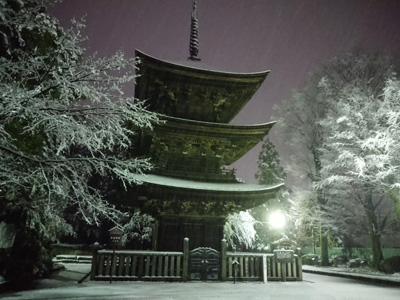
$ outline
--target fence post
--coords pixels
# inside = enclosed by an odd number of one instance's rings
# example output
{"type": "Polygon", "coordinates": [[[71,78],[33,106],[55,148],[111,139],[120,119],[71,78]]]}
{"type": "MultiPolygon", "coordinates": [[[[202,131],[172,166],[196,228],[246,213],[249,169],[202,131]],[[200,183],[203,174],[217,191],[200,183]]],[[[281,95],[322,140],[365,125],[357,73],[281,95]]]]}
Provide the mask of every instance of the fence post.
{"type": "Polygon", "coordinates": [[[224,239],[222,239],[221,244],[221,281],[226,281],[227,277],[227,241],[224,239]]]}
{"type": "Polygon", "coordinates": [[[90,275],[90,280],[94,280],[99,268],[98,263],[99,265],[98,254],[97,249],[94,249],[92,259],[92,263],[90,275]]]}
{"type": "Polygon", "coordinates": [[[298,275],[298,280],[301,281],[303,280],[302,269],[302,258],[300,254],[297,256],[298,266],[298,271],[299,277],[298,275]]]}
{"type": "Polygon", "coordinates": [[[262,265],[263,279],[263,283],[267,283],[268,279],[268,263],[267,256],[265,255],[263,255],[262,260],[262,265]]]}
{"type": "Polygon", "coordinates": [[[189,238],[185,237],[187,238],[184,238],[183,249],[183,262],[182,275],[182,279],[183,281],[187,281],[188,279],[188,274],[189,256],[189,238]]]}

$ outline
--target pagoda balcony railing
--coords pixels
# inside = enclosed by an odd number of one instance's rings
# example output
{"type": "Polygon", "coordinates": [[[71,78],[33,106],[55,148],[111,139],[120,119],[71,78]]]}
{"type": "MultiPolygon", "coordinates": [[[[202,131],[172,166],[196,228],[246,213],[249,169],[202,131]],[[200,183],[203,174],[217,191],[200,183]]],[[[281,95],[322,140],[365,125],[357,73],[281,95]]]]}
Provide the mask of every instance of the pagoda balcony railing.
{"type": "Polygon", "coordinates": [[[175,177],[176,178],[180,178],[198,181],[223,182],[230,183],[234,183],[238,182],[235,175],[235,169],[220,169],[216,170],[192,167],[190,168],[179,166],[168,166],[170,167],[156,169],[154,173],[158,175],[175,177]]]}

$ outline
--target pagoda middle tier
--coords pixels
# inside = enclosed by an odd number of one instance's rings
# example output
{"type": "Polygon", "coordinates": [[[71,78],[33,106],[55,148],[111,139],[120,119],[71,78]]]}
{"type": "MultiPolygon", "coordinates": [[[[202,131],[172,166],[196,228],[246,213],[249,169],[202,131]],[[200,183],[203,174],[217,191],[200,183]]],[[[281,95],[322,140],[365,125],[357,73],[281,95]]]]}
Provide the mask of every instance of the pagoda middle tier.
{"type": "Polygon", "coordinates": [[[236,125],[196,121],[166,116],[160,116],[166,122],[155,126],[154,130],[150,131],[143,131],[141,139],[141,150],[142,154],[150,154],[152,161],[156,167],[154,171],[155,174],[199,181],[214,182],[237,182],[233,172],[223,167],[230,165],[240,158],[262,140],[268,133],[275,122],[252,125],[236,125]]]}

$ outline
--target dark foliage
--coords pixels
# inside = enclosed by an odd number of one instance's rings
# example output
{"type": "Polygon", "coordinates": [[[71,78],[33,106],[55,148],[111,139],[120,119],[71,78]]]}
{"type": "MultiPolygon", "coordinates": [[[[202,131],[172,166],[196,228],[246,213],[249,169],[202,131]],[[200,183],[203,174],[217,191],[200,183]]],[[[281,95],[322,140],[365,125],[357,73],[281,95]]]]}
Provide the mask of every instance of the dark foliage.
{"type": "Polygon", "coordinates": [[[383,265],[383,270],[387,273],[391,273],[400,272],[400,256],[394,256],[384,260],[383,265]]]}

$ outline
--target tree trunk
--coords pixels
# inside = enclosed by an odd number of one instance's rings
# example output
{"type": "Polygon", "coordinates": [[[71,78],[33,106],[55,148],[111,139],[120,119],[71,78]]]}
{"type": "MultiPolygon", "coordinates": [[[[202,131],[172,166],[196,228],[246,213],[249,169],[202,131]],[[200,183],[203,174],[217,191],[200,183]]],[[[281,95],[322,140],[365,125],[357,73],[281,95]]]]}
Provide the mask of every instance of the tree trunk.
{"type": "Polygon", "coordinates": [[[381,244],[381,232],[378,224],[377,217],[375,213],[375,210],[372,197],[372,192],[368,192],[365,197],[366,202],[364,206],[368,220],[369,226],[368,230],[369,230],[371,244],[373,255],[373,266],[377,271],[382,271],[383,254],[381,244]]]}
{"type": "MultiPolygon", "coordinates": [[[[320,239],[321,261],[321,265],[324,266],[328,266],[329,264],[328,249],[328,236],[322,232],[322,228],[321,228],[320,233],[320,239]]],[[[320,151],[315,148],[313,151],[313,155],[315,170],[315,175],[313,179],[313,181],[317,181],[321,180],[321,172],[322,166],[320,158],[321,156],[320,151]]],[[[320,206],[320,209],[323,210],[325,209],[326,201],[324,197],[323,196],[322,191],[318,190],[317,191],[317,200],[320,206]]],[[[322,227],[322,223],[321,226],[322,227]]]]}
{"type": "Polygon", "coordinates": [[[398,219],[400,220],[400,194],[399,189],[394,189],[389,192],[389,196],[393,201],[395,209],[395,212],[398,219]]]}
{"type": "Polygon", "coordinates": [[[316,238],[314,233],[314,229],[312,229],[312,240],[313,250],[313,254],[316,255],[316,238]]]}
{"type": "Polygon", "coordinates": [[[379,271],[383,271],[382,263],[383,261],[383,256],[382,249],[381,245],[380,234],[375,234],[371,233],[370,236],[371,243],[373,255],[373,265],[375,269],[379,271]]]}
{"type": "Polygon", "coordinates": [[[323,234],[321,231],[320,236],[320,241],[321,259],[321,266],[327,266],[329,265],[328,246],[328,236],[323,234]]]}

